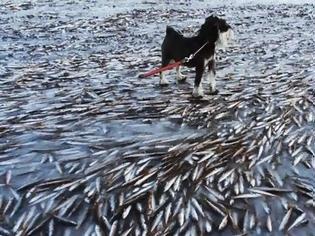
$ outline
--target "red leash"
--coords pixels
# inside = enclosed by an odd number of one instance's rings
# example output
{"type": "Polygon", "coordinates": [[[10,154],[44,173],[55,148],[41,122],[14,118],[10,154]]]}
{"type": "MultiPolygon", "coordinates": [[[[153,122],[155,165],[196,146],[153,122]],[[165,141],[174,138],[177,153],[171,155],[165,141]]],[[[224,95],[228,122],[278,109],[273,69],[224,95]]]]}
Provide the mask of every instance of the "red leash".
{"type": "Polygon", "coordinates": [[[148,77],[161,72],[172,69],[172,68],[180,66],[183,62],[181,61],[177,61],[179,62],[172,63],[167,65],[167,66],[159,68],[154,69],[150,71],[140,75],[139,77],[142,78],[148,77]]]}
{"type": "Polygon", "coordinates": [[[139,75],[140,78],[143,78],[148,77],[161,72],[172,69],[172,68],[180,66],[181,64],[189,62],[190,60],[194,58],[197,53],[205,47],[208,43],[208,41],[202,45],[194,54],[191,54],[187,59],[187,57],[180,61],[170,64],[167,65],[167,66],[159,68],[157,68],[143,74],[139,75]]]}

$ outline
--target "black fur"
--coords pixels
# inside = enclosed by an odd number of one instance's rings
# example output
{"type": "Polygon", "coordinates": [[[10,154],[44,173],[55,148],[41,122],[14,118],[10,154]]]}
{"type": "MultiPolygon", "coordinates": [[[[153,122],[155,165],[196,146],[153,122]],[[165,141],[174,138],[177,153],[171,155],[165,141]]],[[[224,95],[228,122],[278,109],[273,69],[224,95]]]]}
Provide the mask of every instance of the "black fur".
{"type": "MultiPolygon", "coordinates": [[[[215,51],[216,43],[219,37],[219,32],[225,32],[232,27],[227,24],[225,20],[214,16],[211,16],[206,19],[204,23],[201,27],[196,36],[192,37],[186,37],[171,27],[168,26],[166,30],[166,35],[162,44],[162,67],[163,67],[169,64],[171,60],[179,61],[189,56],[194,53],[200,48],[207,42],[206,46],[190,61],[183,66],[194,67],[196,71],[195,82],[195,87],[198,87],[201,81],[205,68],[205,61],[212,57],[213,58],[207,65],[210,72],[211,70],[215,75],[215,66],[214,55],[215,51]]],[[[211,91],[214,93],[215,91],[211,91]]]]}

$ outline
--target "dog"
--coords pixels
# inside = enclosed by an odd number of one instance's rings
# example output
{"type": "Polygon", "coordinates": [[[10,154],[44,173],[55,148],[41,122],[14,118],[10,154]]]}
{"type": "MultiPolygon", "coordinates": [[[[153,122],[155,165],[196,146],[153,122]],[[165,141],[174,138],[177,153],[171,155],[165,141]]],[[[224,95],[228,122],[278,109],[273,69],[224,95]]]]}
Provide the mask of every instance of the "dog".
{"type": "MultiPolygon", "coordinates": [[[[162,53],[162,67],[166,66],[173,61],[180,61],[196,53],[191,60],[184,62],[182,65],[195,68],[195,78],[193,91],[192,95],[195,97],[202,97],[204,94],[202,86],[202,78],[207,66],[208,70],[206,76],[210,84],[210,94],[216,94],[219,92],[216,88],[215,53],[216,47],[226,48],[233,37],[233,31],[231,26],[223,19],[212,15],[212,16],[207,17],[204,23],[201,27],[196,36],[192,37],[186,37],[168,25],[166,31],[166,35],[163,41],[161,49],[162,53]]],[[[178,82],[185,81],[187,76],[182,75],[180,69],[180,65],[176,69],[177,75],[176,77],[178,82]]],[[[160,85],[168,85],[169,83],[162,71],[160,74],[160,85]]]]}

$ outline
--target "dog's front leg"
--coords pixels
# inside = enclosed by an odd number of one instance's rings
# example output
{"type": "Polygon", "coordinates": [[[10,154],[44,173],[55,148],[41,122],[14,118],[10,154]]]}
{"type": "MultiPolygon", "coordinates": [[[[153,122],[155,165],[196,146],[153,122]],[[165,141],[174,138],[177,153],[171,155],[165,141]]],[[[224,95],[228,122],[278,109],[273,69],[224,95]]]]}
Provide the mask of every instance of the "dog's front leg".
{"type": "Polygon", "coordinates": [[[216,88],[216,77],[215,64],[215,60],[213,56],[213,59],[209,61],[208,66],[207,78],[210,84],[210,93],[213,94],[217,94],[218,92],[218,90],[216,88]]]}
{"type": "Polygon", "coordinates": [[[176,74],[177,72],[176,78],[178,82],[184,82],[185,81],[187,77],[181,73],[181,67],[179,66],[177,67],[176,68],[176,74]]]}
{"type": "Polygon", "coordinates": [[[193,93],[191,94],[195,97],[203,97],[204,93],[203,94],[202,81],[202,76],[204,71],[204,67],[203,64],[201,64],[196,66],[196,75],[195,79],[193,93]]]}

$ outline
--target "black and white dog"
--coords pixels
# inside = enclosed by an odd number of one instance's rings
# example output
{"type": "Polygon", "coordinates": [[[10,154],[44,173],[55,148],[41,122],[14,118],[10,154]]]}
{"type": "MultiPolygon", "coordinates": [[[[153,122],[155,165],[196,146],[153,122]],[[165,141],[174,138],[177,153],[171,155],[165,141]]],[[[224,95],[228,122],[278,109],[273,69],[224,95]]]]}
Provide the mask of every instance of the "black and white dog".
{"type": "MultiPolygon", "coordinates": [[[[213,16],[207,18],[196,36],[192,37],[185,37],[180,33],[171,27],[168,26],[166,30],[166,35],[162,44],[162,68],[173,61],[179,61],[195,53],[198,49],[202,48],[191,60],[183,64],[184,66],[195,67],[196,72],[193,92],[193,96],[198,97],[203,97],[202,79],[204,71],[208,68],[206,75],[207,78],[210,83],[210,90],[211,94],[217,94],[215,76],[216,75],[215,68],[215,51],[216,47],[226,47],[228,43],[233,37],[233,32],[231,26],[223,19],[213,16]]],[[[186,77],[181,74],[179,65],[176,69],[178,82],[186,79],[186,77]]],[[[166,85],[169,83],[165,77],[164,73],[160,72],[160,85],[166,85]]]]}

